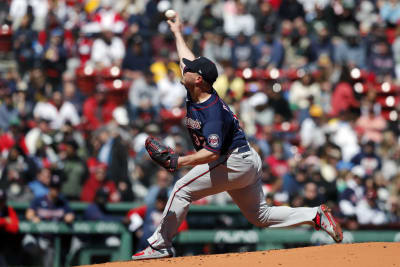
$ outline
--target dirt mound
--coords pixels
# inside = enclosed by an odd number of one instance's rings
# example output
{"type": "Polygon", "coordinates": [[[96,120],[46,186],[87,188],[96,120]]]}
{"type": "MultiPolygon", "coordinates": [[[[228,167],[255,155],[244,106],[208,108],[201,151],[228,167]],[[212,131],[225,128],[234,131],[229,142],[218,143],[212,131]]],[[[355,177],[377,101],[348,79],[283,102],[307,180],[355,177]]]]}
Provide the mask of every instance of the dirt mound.
{"type": "Polygon", "coordinates": [[[338,267],[348,266],[355,267],[400,267],[400,243],[362,243],[358,244],[348,244],[330,245],[282,250],[275,250],[252,252],[197,256],[192,256],[155,260],[139,261],[117,262],[95,265],[90,266],[103,267],[133,267],[137,266],[154,267],[198,267],[221,267],[225,266],[230,267],[236,266],[255,267],[262,266],[275,267],[307,267],[311,266],[338,267]]]}

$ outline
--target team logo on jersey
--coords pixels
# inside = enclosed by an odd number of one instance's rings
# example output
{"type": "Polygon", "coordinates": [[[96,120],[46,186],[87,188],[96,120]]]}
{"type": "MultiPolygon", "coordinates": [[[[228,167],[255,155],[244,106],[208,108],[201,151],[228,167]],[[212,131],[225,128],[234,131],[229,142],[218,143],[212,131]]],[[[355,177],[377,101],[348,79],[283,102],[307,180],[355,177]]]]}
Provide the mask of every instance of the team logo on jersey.
{"type": "Polygon", "coordinates": [[[216,134],[212,134],[208,136],[208,143],[211,147],[215,148],[219,146],[219,136],[216,134]]]}
{"type": "Polygon", "coordinates": [[[196,129],[201,129],[201,123],[200,121],[196,119],[197,120],[193,120],[192,118],[185,117],[184,120],[184,124],[185,124],[187,128],[196,129]]]}

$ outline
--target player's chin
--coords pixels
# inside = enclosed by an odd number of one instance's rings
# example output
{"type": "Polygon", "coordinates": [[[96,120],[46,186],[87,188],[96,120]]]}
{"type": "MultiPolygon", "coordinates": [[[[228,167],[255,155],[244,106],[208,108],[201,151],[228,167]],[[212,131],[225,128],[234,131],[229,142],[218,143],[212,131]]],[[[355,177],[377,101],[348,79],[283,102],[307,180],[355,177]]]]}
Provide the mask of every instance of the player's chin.
{"type": "Polygon", "coordinates": [[[188,89],[188,87],[183,78],[180,82],[185,88],[187,91],[188,89]]]}

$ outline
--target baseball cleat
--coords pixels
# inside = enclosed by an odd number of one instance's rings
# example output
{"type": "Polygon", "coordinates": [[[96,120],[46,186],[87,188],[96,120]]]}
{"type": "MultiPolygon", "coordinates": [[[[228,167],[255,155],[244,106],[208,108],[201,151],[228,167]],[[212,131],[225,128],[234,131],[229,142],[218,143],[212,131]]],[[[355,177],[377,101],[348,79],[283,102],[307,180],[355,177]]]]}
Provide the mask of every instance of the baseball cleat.
{"type": "Polygon", "coordinates": [[[132,256],[132,260],[137,260],[156,259],[165,258],[174,257],[176,253],[173,247],[161,249],[156,249],[150,246],[147,247],[147,248],[137,253],[132,256]]]}
{"type": "Polygon", "coordinates": [[[318,208],[317,214],[314,220],[316,230],[318,230],[322,229],[326,232],[333,238],[335,242],[340,243],[343,239],[343,234],[340,226],[335,220],[331,213],[331,210],[325,205],[320,205],[318,208]]]}

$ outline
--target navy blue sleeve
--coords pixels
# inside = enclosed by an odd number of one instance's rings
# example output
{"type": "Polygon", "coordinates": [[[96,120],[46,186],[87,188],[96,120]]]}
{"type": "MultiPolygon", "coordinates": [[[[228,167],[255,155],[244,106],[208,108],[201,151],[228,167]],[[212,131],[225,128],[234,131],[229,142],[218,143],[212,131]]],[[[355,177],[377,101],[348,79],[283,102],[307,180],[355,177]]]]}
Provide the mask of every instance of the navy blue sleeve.
{"type": "Polygon", "coordinates": [[[36,198],[34,199],[33,199],[30,205],[30,208],[34,210],[37,210],[38,206],[39,208],[41,198],[36,198]]]}
{"type": "Polygon", "coordinates": [[[216,153],[220,153],[224,139],[225,135],[224,134],[224,129],[223,127],[224,125],[222,121],[210,121],[205,124],[202,132],[205,139],[204,146],[204,148],[212,152],[216,153]]]}
{"type": "Polygon", "coordinates": [[[63,207],[65,214],[69,213],[73,213],[72,209],[71,209],[67,200],[63,198],[61,198],[61,199],[63,203],[63,207]]]}

